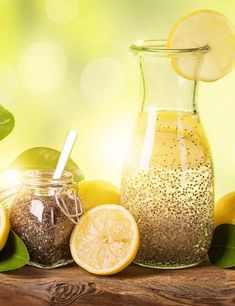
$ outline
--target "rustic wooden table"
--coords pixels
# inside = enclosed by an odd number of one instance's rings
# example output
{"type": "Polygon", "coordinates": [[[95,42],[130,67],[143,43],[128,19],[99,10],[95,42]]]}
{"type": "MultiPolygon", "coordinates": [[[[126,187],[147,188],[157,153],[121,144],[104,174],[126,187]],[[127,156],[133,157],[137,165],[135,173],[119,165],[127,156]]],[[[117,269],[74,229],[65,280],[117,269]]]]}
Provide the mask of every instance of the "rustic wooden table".
{"type": "Polygon", "coordinates": [[[214,267],[210,265],[204,265],[188,269],[180,270],[161,270],[147,269],[132,265],[117,275],[111,276],[95,276],[85,271],[74,265],[52,270],[43,270],[27,266],[21,269],[15,271],[0,274],[0,306],[15,306],[60,305],[99,305],[103,306],[124,305],[142,306],[157,305],[235,305],[235,269],[222,269],[214,267]]]}

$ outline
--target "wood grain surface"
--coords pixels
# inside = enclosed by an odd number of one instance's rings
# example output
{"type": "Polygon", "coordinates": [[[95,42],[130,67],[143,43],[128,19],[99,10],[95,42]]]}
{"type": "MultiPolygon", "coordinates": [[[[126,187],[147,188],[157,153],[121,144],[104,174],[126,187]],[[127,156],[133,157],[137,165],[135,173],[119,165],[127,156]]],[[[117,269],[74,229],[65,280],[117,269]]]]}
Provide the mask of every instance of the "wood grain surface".
{"type": "Polygon", "coordinates": [[[130,305],[136,306],[165,305],[235,305],[235,269],[222,269],[209,265],[204,265],[188,269],[178,270],[159,270],[143,268],[132,265],[117,275],[111,276],[95,276],[74,265],[52,270],[43,270],[27,266],[21,269],[5,273],[0,273],[0,306],[11,306],[64,305],[99,305],[103,306],[130,305]]]}

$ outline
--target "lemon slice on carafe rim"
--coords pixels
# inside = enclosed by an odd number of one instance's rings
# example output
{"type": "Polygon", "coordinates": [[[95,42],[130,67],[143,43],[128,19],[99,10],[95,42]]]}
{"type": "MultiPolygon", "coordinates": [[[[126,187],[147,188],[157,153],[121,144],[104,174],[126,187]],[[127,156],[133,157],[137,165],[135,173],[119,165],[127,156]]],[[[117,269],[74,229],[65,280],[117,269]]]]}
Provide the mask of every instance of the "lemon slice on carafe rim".
{"type": "Polygon", "coordinates": [[[119,272],[129,265],[134,259],[138,250],[139,244],[139,234],[137,225],[135,219],[127,209],[122,206],[113,204],[104,204],[91,209],[82,216],[79,224],[75,226],[70,239],[70,248],[73,259],[79,266],[92,273],[102,275],[111,275],[119,272]]]}
{"type": "Polygon", "coordinates": [[[181,55],[175,57],[172,61],[173,67],[179,75],[188,79],[197,79],[203,81],[210,82],[219,79],[231,71],[235,63],[235,32],[233,26],[228,18],[221,13],[211,10],[199,10],[187,15],[179,20],[173,28],[169,36],[167,43],[167,48],[176,49],[186,49],[197,48],[207,46],[209,50],[204,55],[200,64],[200,68],[196,74],[191,60],[187,56],[181,55]]]}

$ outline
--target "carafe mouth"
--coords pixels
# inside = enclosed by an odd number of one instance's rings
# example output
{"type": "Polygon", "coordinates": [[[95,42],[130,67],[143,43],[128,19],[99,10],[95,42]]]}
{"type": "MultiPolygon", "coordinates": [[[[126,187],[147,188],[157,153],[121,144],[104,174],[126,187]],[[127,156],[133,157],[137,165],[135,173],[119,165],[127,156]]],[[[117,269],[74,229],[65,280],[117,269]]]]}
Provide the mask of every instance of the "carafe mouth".
{"type": "Polygon", "coordinates": [[[36,170],[28,170],[23,173],[22,177],[22,181],[24,185],[35,187],[50,187],[61,186],[65,185],[70,184],[73,182],[73,174],[65,170],[60,178],[53,178],[54,172],[55,171],[42,170],[38,170],[34,169],[36,170]]]}
{"type": "Polygon", "coordinates": [[[168,48],[167,45],[167,41],[163,39],[158,40],[154,39],[151,39],[147,40],[138,40],[130,45],[130,50],[135,53],[143,53],[147,55],[158,56],[174,56],[183,54],[187,55],[191,55],[198,56],[206,54],[210,51],[210,47],[208,45],[198,46],[200,47],[186,48],[168,48]]]}

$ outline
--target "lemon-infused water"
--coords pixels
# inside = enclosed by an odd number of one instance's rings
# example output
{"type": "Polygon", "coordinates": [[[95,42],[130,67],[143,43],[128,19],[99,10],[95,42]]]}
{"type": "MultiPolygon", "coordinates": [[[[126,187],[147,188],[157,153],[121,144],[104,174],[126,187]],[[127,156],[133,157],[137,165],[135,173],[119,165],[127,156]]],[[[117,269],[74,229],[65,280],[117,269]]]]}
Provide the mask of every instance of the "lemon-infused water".
{"type": "Polygon", "coordinates": [[[209,148],[198,116],[190,112],[174,111],[157,111],[153,108],[148,111],[140,113],[126,160],[123,168],[121,190],[121,200],[123,205],[131,211],[137,221],[140,233],[140,249],[134,261],[142,265],[163,268],[177,268],[195,265],[204,260],[211,242],[213,227],[214,194],[213,183],[213,171],[209,148]]]}
{"type": "Polygon", "coordinates": [[[213,179],[213,168],[209,149],[199,117],[197,106],[198,75],[200,75],[203,60],[209,48],[169,49],[165,41],[145,40],[131,45],[131,49],[137,56],[142,83],[142,99],[141,108],[131,142],[123,167],[121,187],[121,203],[130,210],[136,219],[140,232],[140,248],[134,262],[142,265],[159,268],[178,268],[189,267],[202,262],[205,258],[211,242],[213,226],[214,192],[213,179]],[[175,63],[190,66],[190,77],[178,71],[175,63]]]}

